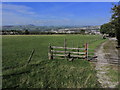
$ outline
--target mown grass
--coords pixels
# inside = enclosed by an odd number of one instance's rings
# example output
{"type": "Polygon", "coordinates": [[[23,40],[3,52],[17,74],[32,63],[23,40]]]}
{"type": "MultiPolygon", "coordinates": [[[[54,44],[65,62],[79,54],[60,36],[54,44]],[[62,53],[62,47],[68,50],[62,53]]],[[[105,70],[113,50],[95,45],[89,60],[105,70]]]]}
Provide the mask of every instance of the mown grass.
{"type": "Polygon", "coordinates": [[[67,46],[70,47],[75,47],[80,46],[78,47],[83,47],[83,44],[87,42],[88,43],[91,50],[93,52],[95,48],[103,42],[105,41],[100,36],[90,35],[39,35],[33,36],[3,36],[3,50],[2,48],[3,54],[3,62],[2,60],[3,66],[2,65],[3,75],[3,88],[12,88],[10,87],[19,88],[95,88],[99,87],[96,76],[96,71],[95,71],[93,66],[88,61],[77,59],[72,62],[70,62],[66,60],[57,60],[59,59],[53,60],[48,60],[48,46],[50,42],[52,46],[53,45],[58,46],[63,46],[64,38],[68,39],[67,40],[67,46]],[[35,52],[33,56],[31,61],[28,66],[24,66],[27,62],[29,56],[33,47],[35,50],[35,52]],[[88,80],[85,80],[89,77],[87,76],[90,76],[88,80]]]}

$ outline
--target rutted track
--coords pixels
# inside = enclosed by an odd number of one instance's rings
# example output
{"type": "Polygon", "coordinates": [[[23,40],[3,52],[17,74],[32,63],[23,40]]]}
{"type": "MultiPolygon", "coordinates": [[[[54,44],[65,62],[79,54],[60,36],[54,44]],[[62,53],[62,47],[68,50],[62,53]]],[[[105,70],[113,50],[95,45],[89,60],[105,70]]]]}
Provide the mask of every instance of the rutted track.
{"type": "Polygon", "coordinates": [[[112,64],[118,64],[118,52],[116,48],[115,47],[116,44],[115,43],[114,44],[115,40],[111,40],[110,38],[110,40],[103,43],[99,48],[98,50],[97,48],[96,55],[98,56],[96,66],[98,80],[103,88],[115,88],[118,84],[118,82],[112,82],[111,79],[107,74],[110,68],[108,67],[112,64]],[[106,48],[108,49],[105,49],[106,48]]]}

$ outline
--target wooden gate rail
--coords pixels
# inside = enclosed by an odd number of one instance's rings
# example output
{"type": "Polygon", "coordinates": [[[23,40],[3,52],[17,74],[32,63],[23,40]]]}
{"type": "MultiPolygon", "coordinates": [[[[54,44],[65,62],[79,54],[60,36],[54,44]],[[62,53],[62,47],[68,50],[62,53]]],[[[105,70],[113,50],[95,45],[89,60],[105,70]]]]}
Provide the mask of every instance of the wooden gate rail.
{"type": "MultiPolygon", "coordinates": [[[[67,52],[66,53],[79,54],[85,54],[85,52],[78,52],[66,51],[67,52]]],[[[54,53],[64,53],[65,51],[62,51],[50,50],[54,53]]]]}
{"type": "MultiPolygon", "coordinates": [[[[85,48],[74,48],[66,47],[66,49],[79,50],[85,50],[85,48]]],[[[52,46],[51,47],[51,48],[56,49],[64,49],[65,47],[52,46]]]]}

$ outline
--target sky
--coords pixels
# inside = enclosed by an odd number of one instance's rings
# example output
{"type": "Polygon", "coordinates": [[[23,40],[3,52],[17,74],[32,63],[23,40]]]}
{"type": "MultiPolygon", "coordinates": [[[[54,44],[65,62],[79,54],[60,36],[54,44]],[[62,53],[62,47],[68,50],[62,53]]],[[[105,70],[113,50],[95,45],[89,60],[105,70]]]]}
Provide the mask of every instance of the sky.
{"type": "Polygon", "coordinates": [[[112,2],[2,2],[2,25],[26,25],[30,24],[46,26],[47,25],[68,25],[72,26],[77,25],[83,26],[81,25],[101,25],[110,21],[111,15],[112,13],[111,8],[113,7],[112,2]]]}

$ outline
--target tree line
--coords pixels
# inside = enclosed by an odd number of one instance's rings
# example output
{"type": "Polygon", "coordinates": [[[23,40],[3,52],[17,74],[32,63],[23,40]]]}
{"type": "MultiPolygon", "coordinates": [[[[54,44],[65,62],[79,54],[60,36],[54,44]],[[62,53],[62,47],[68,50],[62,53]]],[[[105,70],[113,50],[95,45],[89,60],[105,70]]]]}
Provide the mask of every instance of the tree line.
{"type": "Polygon", "coordinates": [[[2,35],[37,35],[46,34],[83,34],[84,35],[85,34],[85,30],[81,30],[80,32],[74,32],[68,33],[64,32],[64,33],[63,32],[61,33],[57,32],[59,33],[48,31],[47,32],[41,31],[30,31],[26,29],[27,30],[20,31],[22,30],[2,30],[2,35]]]}
{"type": "Polygon", "coordinates": [[[114,37],[112,36],[116,36],[118,43],[118,47],[120,47],[120,5],[118,2],[118,4],[113,6],[112,10],[112,14],[110,22],[106,23],[102,25],[101,24],[100,32],[103,34],[109,34],[109,36],[114,37]]]}

